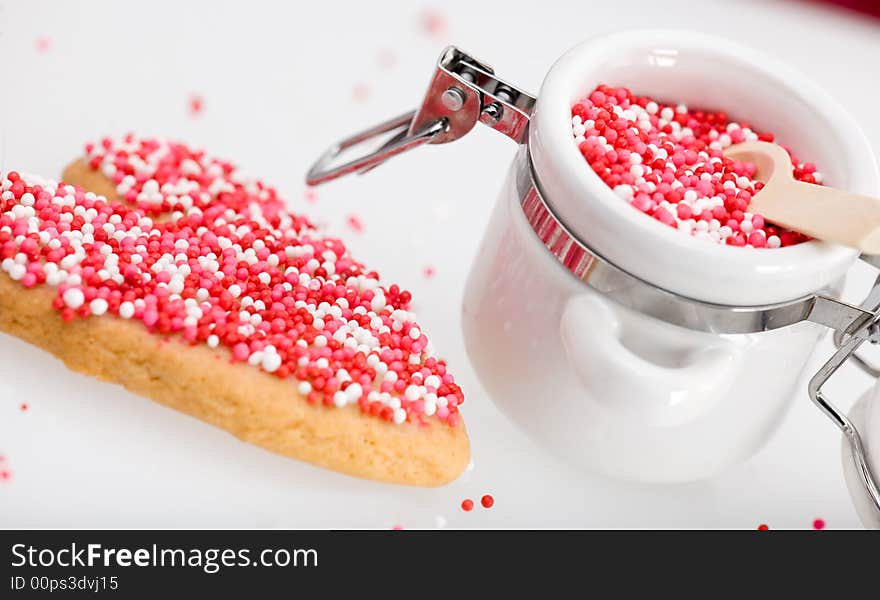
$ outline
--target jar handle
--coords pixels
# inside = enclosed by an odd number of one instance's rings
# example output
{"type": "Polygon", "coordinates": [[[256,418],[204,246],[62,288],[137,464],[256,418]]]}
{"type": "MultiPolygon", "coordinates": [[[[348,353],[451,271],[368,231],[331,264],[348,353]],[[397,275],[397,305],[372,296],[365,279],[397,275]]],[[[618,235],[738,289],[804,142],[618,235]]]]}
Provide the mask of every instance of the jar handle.
{"type": "Polygon", "coordinates": [[[594,294],[580,294],[567,301],[560,320],[560,335],[569,361],[582,386],[599,402],[631,419],[661,427],[670,427],[697,420],[714,405],[718,395],[714,390],[728,388],[740,369],[744,354],[742,347],[728,340],[717,338],[709,341],[709,335],[676,328],[650,319],[634,317],[635,313],[613,310],[611,305],[594,294]],[[635,349],[625,341],[627,329],[636,330],[642,349],[635,349]],[[662,361],[651,354],[665,356],[662,361]]]}
{"type": "Polygon", "coordinates": [[[308,171],[306,181],[308,185],[317,185],[353,172],[364,173],[394,156],[427,143],[435,144],[452,142],[465,135],[479,122],[521,143],[525,140],[529,123],[536,100],[534,96],[496,77],[491,67],[457,48],[449,45],[441,54],[420,108],[396,118],[346,138],[327,149],[308,171]],[[392,132],[396,132],[379,149],[359,156],[340,165],[334,166],[344,151],[392,132]]]}

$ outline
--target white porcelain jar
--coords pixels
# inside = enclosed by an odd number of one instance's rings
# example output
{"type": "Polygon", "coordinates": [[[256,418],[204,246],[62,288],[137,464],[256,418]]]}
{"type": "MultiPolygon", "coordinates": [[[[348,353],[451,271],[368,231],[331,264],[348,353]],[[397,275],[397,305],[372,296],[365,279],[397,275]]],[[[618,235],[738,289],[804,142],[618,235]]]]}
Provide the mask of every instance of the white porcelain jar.
{"type": "Polygon", "coordinates": [[[713,244],[684,235],[640,213],[618,198],[585,163],[571,136],[570,107],[601,83],[629,86],[637,93],[722,110],[770,131],[820,167],[828,184],[867,194],[880,193],[876,161],[856,123],[821,89],[774,59],[709,36],[681,32],[635,31],[590,40],[571,50],[551,68],[540,90],[526,148],[519,151],[502,189],[467,283],[463,304],[463,329],[467,350],[484,387],[501,410],[543,446],[569,461],[613,477],[648,482],[676,482],[703,479],[754,454],[780,423],[802,370],[825,327],[807,321],[760,333],[718,335],[672,325],[620,305],[575,278],[547,249],[524,215],[520,177],[532,166],[548,206],[570,233],[597,254],[638,279],[683,297],[728,306],[754,306],[790,301],[824,288],[835,290],[857,254],[852,250],[816,241],[774,250],[753,250],[713,244]]]}

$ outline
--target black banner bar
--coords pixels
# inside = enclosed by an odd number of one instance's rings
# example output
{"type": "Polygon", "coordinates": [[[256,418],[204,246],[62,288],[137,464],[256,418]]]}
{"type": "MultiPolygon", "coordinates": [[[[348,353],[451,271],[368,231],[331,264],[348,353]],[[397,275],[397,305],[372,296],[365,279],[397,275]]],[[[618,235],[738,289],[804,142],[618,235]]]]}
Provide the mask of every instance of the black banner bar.
{"type": "Polygon", "coordinates": [[[414,596],[424,590],[471,597],[479,591],[491,592],[493,597],[519,596],[527,590],[541,598],[584,596],[601,589],[627,596],[634,592],[655,593],[664,590],[704,589],[706,599],[733,589],[764,593],[763,582],[773,579],[785,582],[787,596],[798,589],[839,591],[842,581],[858,590],[861,579],[874,590],[879,569],[875,547],[868,532],[750,531],[736,532],[576,531],[11,531],[1,532],[0,598],[152,598],[183,593],[233,595],[244,598],[262,597],[257,591],[273,591],[272,597],[305,597],[308,592],[332,599],[343,593],[381,592],[382,597],[414,596]]]}

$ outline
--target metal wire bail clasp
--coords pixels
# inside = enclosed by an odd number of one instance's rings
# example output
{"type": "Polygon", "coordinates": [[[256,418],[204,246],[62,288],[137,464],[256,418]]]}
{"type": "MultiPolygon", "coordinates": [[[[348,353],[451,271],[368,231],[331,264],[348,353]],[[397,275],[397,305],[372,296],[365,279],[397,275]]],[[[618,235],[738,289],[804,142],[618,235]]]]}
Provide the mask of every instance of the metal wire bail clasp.
{"type": "Polygon", "coordinates": [[[436,144],[451,142],[460,138],[480,122],[519,142],[524,141],[535,102],[533,96],[496,77],[491,67],[451,45],[445,49],[438,60],[435,71],[420,108],[343,139],[324,152],[307,173],[306,180],[309,185],[317,185],[353,172],[364,173],[394,156],[427,143],[436,144]],[[377,149],[337,165],[340,158],[347,150],[386,135],[391,137],[377,149]]]}
{"type": "MultiPolygon", "coordinates": [[[[843,304],[835,300],[833,307],[829,306],[828,314],[841,318],[837,324],[824,323],[835,329],[834,340],[838,348],[834,354],[808,382],[808,392],[811,399],[832,421],[841,431],[850,447],[855,469],[867,498],[873,510],[876,521],[880,523],[880,472],[877,465],[871,465],[860,433],[848,416],[830,401],[823,389],[826,383],[844,363],[851,359],[870,375],[877,377],[878,373],[877,369],[866,362],[856,352],[866,340],[874,344],[880,343],[880,276],[878,276],[871,291],[860,307],[862,314],[850,311],[842,310],[843,304]],[[845,322],[849,322],[847,326],[840,326],[845,322]]],[[[877,257],[862,257],[877,267],[877,257]]],[[[827,319],[810,318],[818,323],[827,319]]]]}

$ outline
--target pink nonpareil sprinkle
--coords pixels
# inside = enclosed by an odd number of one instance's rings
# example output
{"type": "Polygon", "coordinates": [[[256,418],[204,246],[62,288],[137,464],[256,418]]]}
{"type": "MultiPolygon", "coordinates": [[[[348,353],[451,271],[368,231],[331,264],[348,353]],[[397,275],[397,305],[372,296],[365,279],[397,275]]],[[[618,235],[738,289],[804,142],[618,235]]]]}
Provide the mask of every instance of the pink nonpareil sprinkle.
{"type": "Polygon", "coordinates": [[[349,215],[346,219],[346,223],[354,232],[358,233],[362,233],[364,230],[364,226],[363,222],[359,216],[355,215],[349,215]]]}
{"type": "Polygon", "coordinates": [[[367,83],[361,82],[354,85],[352,92],[352,97],[356,102],[360,103],[364,103],[369,99],[370,93],[370,87],[367,83]]]}
{"type": "Polygon", "coordinates": [[[194,94],[189,97],[188,104],[189,112],[192,117],[198,117],[203,113],[204,109],[204,102],[202,97],[198,94],[194,94]]]}
{"type": "Polygon", "coordinates": [[[448,28],[446,19],[442,13],[432,9],[427,9],[422,12],[420,22],[422,30],[429,36],[435,38],[443,37],[447,32],[448,28]]]}
{"type": "Polygon", "coordinates": [[[45,53],[49,51],[51,47],[51,39],[47,36],[39,36],[35,41],[35,50],[39,53],[45,53]]]}
{"type": "Polygon", "coordinates": [[[384,69],[389,69],[393,67],[397,64],[397,54],[392,48],[383,48],[379,51],[377,61],[380,67],[384,69]]]}

